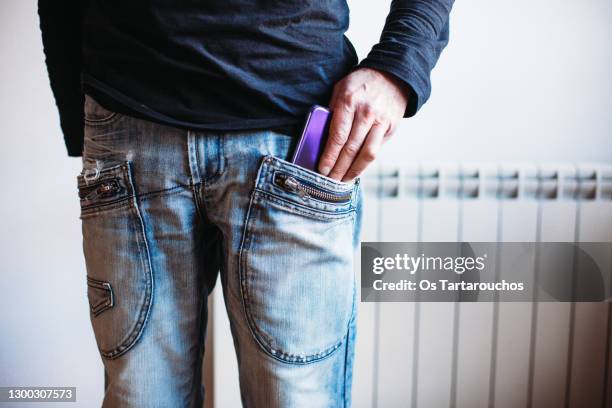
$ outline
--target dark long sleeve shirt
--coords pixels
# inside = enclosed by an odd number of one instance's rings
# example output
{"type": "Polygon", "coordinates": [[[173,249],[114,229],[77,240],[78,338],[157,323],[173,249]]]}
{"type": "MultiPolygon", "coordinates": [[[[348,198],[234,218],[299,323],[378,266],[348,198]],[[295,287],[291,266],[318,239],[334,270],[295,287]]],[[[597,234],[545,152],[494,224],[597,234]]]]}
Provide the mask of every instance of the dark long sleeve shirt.
{"type": "Polygon", "coordinates": [[[314,104],[327,105],[334,84],[356,67],[369,67],[390,73],[408,85],[410,96],[405,118],[414,115],[427,100],[431,91],[430,74],[448,40],[448,22],[453,0],[393,0],[380,40],[365,59],[359,62],[355,50],[345,35],[349,22],[349,12],[346,0],[205,0],[196,2],[183,0],[38,0],[38,7],[43,44],[51,86],[59,112],[61,126],[69,156],[81,156],[83,144],[83,93],[89,93],[109,109],[167,124],[197,129],[228,130],[275,128],[300,124],[309,108],[314,104]]]}

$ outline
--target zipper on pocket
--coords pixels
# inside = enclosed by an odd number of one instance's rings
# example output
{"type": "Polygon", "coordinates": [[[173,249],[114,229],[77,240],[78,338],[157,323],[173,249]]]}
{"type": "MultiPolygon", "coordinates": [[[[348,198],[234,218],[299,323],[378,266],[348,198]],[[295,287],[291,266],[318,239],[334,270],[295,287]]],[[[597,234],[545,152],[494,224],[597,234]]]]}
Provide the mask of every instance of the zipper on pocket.
{"type": "Polygon", "coordinates": [[[275,176],[275,182],[287,190],[295,193],[302,197],[310,197],[329,202],[338,203],[342,203],[350,201],[352,195],[352,191],[337,193],[329,191],[324,191],[305,182],[300,181],[294,177],[281,173],[277,173],[275,176]]]}
{"type": "Polygon", "coordinates": [[[111,197],[115,195],[121,188],[117,180],[113,179],[110,180],[106,180],[95,184],[91,186],[81,187],[79,194],[80,199],[84,199],[88,197],[95,191],[97,197],[102,198],[111,197]]]}

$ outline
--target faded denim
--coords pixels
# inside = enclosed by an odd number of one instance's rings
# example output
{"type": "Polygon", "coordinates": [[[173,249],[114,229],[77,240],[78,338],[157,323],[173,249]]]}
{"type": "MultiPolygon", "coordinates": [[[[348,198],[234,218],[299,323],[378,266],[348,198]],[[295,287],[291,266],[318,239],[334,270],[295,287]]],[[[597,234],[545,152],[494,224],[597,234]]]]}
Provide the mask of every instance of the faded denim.
{"type": "MultiPolygon", "coordinates": [[[[91,321],[107,378],[103,407],[201,407],[204,395],[201,378],[207,315],[206,301],[219,272],[238,361],[242,402],[245,407],[350,407],[357,302],[353,263],[361,229],[362,195],[359,179],[351,183],[339,182],[288,162],[296,138],[271,131],[214,132],[179,129],[109,111],[87,95],[85,102],[85,139],[81,171],[77,176],[81,213],[87,289],[91,321]]],[[[216,356],[217,365],[232,356],[216,356]]]]}

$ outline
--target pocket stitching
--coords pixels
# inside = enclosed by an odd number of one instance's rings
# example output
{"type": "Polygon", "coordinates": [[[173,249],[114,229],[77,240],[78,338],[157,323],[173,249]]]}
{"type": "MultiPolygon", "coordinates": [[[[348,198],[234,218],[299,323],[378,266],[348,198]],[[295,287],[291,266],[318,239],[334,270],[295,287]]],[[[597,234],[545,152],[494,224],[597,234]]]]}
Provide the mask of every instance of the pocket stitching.
{"type": "Polygon", "coordinates": [[[121,341],[119,345],[113,349],[108,351],[101,351],[102,355],[109,359],[113,359],[122,355],[133,347],[141,337],[146,323],[150,314],[154,282],[149,247],[146,236],[146,231],[143,218],[139,208],[131,174],[131,162],[126,161],[128,181],[133,193],[130,205],[134,212],[137,218],[134,222],[139,229],[137,236],[137,240],[141,262],[145,276],[146,283],[145,298],[141,307],[138,318],[130,333],[125,340],[121,341]]]}
{"type": "MultiPolygon", "coordinates": [[[[127,160],[120,164],[102,169],[94,183],[102,183],[107,177],[110,178],[117,170],[121,170],[121,175],[126,185],[126,195],[111,201],[101,202],[95,202],[88,204],[84,204],[85,199],[80,197],[80,218],[84,218],[91,215],[113,209],[124,207],[123,201],[127,201],[128,206],[131,207],[132,203],[130,199],[134,194],[134,187],[128,182],[131,178],[129,174],[130,170],[130,164],[127,160]]],[[[80,192],[81,187],[87,187],[87,183],[83,184],[84,177],[82,171],[77,177],[77,188],[80,192]]]]}
{"type": "MultiPolygon", "coordinates": [[[[290,162],[285,162],[273,155],[267,155],[263,159],[256,177],[255,190],[265,195],[271,200],[275,199],[284,201],[278,203],[286,208],[288,204],[292,205],[294,210],[298,211],[304,215],[308,215],[322,219],[335,218],[328,215],[334,215],[348,213],[355,210],[354,203],[359,182],[349,183],[344,183],[331,179],[335,184],[325,179],[315,180],[310,179],[319,174],[313,172],[313,175],[302,172],[311,170],[304,169],[290,162]],[[342,193],[351,192],[351,197],[349,201],[342,203],[338,203],[323,201],[312,197],[308,198],[321,205],[338,208],[347,207],[346,211],[334,211],[301,202],[296,199],[292,200],[270,189],[283,189],[274,181],[275,175],[279,172],[284,173],[302,180],[307,183],[313,184],[313,187],[326,192],[337,193],[342,193]]],[[[298,197],[297,193],[286,192],[289,194],[293,194],[298,197]]]]}
{"type": "MultiPolygon", "coordinates": [[[[122,355],[132,348],[140,338],[149,317],[152,303],[154,282],[153,277],[152,265],[149,246],[147,241],[145,224],[138,203],[132,176],[132,165],[131,161],[127,160],[120,164],[106,169],[103,169],[110,173],[113,169],[122,168],[123,173],[126,186],[129,190],[126,199],[128,202],[129,216],[134,226],[141,267],[145,277],[145,292],[138,316],[132,328],[128,329],[124,338],[116,342],[118,345],[105,350],[98,347],[100,354],[107,359],[113,359],[122,355]]],[[[101,211],[99,206],[93,208],[98,211],[101,211]]]]}
{"type": "MultiPolygon", "coordinates": [[[[245,218],[245,224],[241,241],[238,253],[238,275],[240,292],[244,315],[250,332],[255,341],[259,346],[261,350],[269,356],[279,361],[286,363],[303,365],[322,360],[330,356],[341,347],[347,337],[348,329],[338,341],[327,348],[317,353],[304,356],[286,352],[280,349],[281,353],[275,352],[269,343],[273,343],[273,339],[259,327],[255,321],[249,305],[248,274],[247,262],[252,240],[252,225],[255,217],[253,215],[254,207],[261,199],[257,193],[261,191],[256,188],[252,190],[245,218]]],[[[269,162],[271,156],[267,156],[261,163],[257,172],[255,185],[257,185],[266,162],[269,162]]],[[[355,212],[353,208],[348,213],[355,212]]]]}
{"type": "Polygon", "coordinates": [[[91,98],[93,103],[106,113],[106,116],[101,117],[97,118],[87,116],[87,109],[84,110],[84,123],[92,127],[97,127],[109,125],[113,123],[117,120],[123,115],[118,112],[112,111],[104,107],[94,99],[87,95],[87,97],[91,98]]]}
{"type": "Polygon", "coordinates": [[[124,209],[132,209],[133,205],[129,197],[123,199],[101,205],[89,207],[85,210],[82,210],[79,218],[84,219],[90,218],[99,215],[115,210],[124,209]],[[127,200],[127,203],[123,202],[127,200]]]}
{"type": "Polygon", "coordinates": [[[268,200],[275,203],[280,206],[285,210],[299,216],[303,216],[315,219],[325,221],[341,220],[347,218],[356,211],[354,207],[350,207],[349,209],[341,211],[328,211],[307,206],[296,203],[285,198],[263,190],[255,189],[254,194],[258,195],[260,200],[268,200]]]}
{"type": "Polygon", "coordinates": [[[117,114],[118,113],[109,111],[107,116],[98,118],[84,117],[85,121],[94,124],[98,124],[107,121],[111,119],[117,115],[117,114]]]}
{"type": "Polygon", "coordinates": [[[107,117],[99,119],[84,118],[84,122],[87,126],[97,128],[95,127],[100,127],[107,126],[113,124],[119,120],[123,115],[116,112],[113,112],[107,117]]]}
{"type": "Polygon", "coordinates": [[[320,179],[319,182],[322,182],[323,185],[333,189],[337,189],[340,191],[353,189],[357,183],[353,182],[350,183],[339,181],[323,175],[312,170],[305,168],[273,155],[266,155],[263,162],[274,169],[282,171],[286,168],[286,171],[299,174],[301,173],[306,180],[315,183],[317,182],[309,180],[311,178],[320,179]]]}
{"type": "Polygon", "coordinates": [[[273,339],[264,331],[259,326],[256,322],[249,306],[248,301],[250,299],[247,280],[249,279],[248,273],[247,262],[251,241],[251,227],[253,219],[251,215],[253,209],[252,206],[257,200],[254,195],[251,200],[247,214],[247,219],[243,239],[239,253],[239,276],[243,307],[250,332],[262,350],[271,357],[282,362],[297,364],[307,364],[322,360],[332,355],[334,351],[338,350],[345,340],[347,334],[345,333],[337,342],[317,353],[303,356],[301,355],[289,353],[277,347],[278,352],[274,352],[272,347],[273,339]]]}
{"type": "Polygon", "coordinates": [[[278,176],[287,176],[297,180],[299,183],[307,185],[321,193],[334,195],[343,194],[351,194],[348,200],[336,202],[317,198],[310,195],[310,199],[329,205],[336,206],[342,206],[353,203],[355,186],[341,190],[336,191],[316,184],[316,183],[308,180],[304,180],[301,176],[295,175],[285,170],[273,169],[271,176],[272,180],[269,182],[273,185],[281,189],[285,190],[285,188],[277,182],[278,176]]]}
{"type": "Polygon", "coordinates": [[[112,287],[110,283],[97,280],[87,276],[87,284],[91,287],[104,290],[107,292],[107,297],[94,305],[90,305],[90,309],[94,316],[98,316],[100,314],[104,311],[114,306],[114,296],[113,292],[112,287]]]}

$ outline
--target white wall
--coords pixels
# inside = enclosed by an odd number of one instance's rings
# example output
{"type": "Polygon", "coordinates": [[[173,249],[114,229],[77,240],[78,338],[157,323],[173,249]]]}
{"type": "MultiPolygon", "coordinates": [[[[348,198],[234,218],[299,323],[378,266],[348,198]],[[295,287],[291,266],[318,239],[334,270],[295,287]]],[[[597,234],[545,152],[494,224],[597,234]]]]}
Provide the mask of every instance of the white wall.
{"type": "MultiPolygon", "coordinates": [[[[520,0],[512,1],[470,0],[457,3],[452,14],[451,41],[433,75],[433,96],[417,117],[404,122],[395,137],[385,146],[380,162],[396,163],[408,160],[565,161],[612,161],[611,115],[612,101],[612,25],[612,3],[607,0],[520,0]]],[[[67,158],[44,65],[35,0],[2,0],[0,7],[0,125],[3,134],[0,140],[0,183],[3,192],[0,202],[0,385],[51,385],[78,386],[78,407],[99,406],[103,385],[102,370],[89,324],[75,177],[82,166],[79,158],[67,158]]],[[[387,11],[387,2],[351,2],[352,17],[349,35],[362,57],[377,39],[387,11]]]]}
{"type": "MultiPolygon", "coordinates": [[[[420,159],[426,160],[549,161],[612,161],[612,41],[612,2],[605,0],[519,0],[512,1],[468,0],[456,2],[451,13],[450,41],[433,73],[433,90],[431,99],[413,119],[404,121],[397,134],[384,148],[383,158],[386,163],[420,159]]],[[[387,8],[370,2],[351,1],[352,17],[349,38],[353,39],[360,55],[364,57],[382,27],[387,8]]]]}
{"type": "Polygon", "coordinates": [[[48,83],[42,52],[35,1],[3,0],[0,4],[0,90],[0,153],[0,183],[2,187],[0,210],[0,386],[77,386],[77,407],[100,406],[103,387],[103,368],[98,356],[89,320],[76,184],[76,176],[80,169],[80,159],[67,158],[59,130],[58,120],[48,83]]]}

